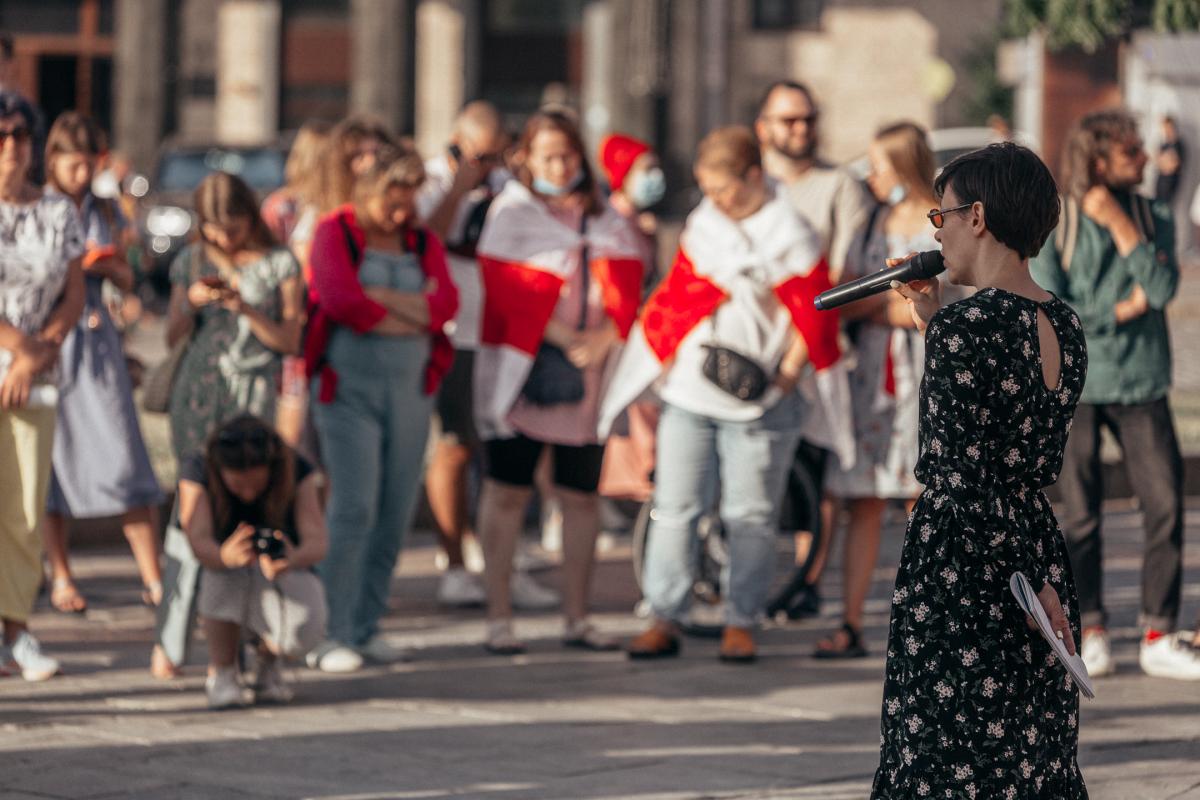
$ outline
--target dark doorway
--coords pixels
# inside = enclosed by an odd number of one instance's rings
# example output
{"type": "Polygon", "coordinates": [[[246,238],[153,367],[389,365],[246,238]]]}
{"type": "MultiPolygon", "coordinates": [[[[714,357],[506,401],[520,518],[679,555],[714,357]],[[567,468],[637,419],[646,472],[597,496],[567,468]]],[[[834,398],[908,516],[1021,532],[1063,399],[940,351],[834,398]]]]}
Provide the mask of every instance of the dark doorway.
{"type": "Polygon", "coordinates": [[[101,127],[106,131],[111,132],[112,109],[113,63],[111,58],[103,57],[94,58],[92,64],[91,89],[91,114],[101,127]]]}
{"type": "Polygon", "coordinates": [[[39,58],[38,71],[38,96],[47,126],[62,112],[75,108],[77,101],[77,89],[78,57],[71,56],[45,55],[39,58]]]}

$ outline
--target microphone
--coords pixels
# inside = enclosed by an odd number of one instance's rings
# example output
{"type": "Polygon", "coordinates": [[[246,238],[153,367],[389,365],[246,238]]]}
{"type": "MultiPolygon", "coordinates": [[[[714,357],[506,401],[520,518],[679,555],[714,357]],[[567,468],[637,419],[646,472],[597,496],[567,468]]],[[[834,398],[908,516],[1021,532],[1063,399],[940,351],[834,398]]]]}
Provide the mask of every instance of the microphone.
{"type": "Polygon", "coordinates": [[[941,251],[924,251],[918,253],[902,264],[893,268],[886,268],[836,287],[819,294],[814,301],[815,309],[826,310],[859,300],[889,289],[892,281],[904,283],[916,280],[933,278],[945,270],[944,259],[941,251]]]}

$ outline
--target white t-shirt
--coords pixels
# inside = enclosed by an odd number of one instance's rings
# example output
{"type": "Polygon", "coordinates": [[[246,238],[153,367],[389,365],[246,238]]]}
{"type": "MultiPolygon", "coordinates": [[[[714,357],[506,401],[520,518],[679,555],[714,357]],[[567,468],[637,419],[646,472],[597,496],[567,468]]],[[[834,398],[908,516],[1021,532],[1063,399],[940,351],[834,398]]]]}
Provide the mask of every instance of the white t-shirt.
{"type": "MultiPolygon", "coordinates": [[[[457,288],[459,297],[459,310],[453,322],[446,329],[455,347],[459,349],[472,350],[479,346],[479,342],[483,300],[483,289],[479,273],[478,263],[475,259],[447,252],[448,268],[457,288]]],[[[417,197],[417,214],[426,222],[449,193],[454,181],[454,174],[446,156],[440,155],[425,161],[426,178],[417,197]]],[[[473,211],[478,205],[499,192],[511,177],[505,169],[492,170],[484,184],[468,193],[458,205],[445,242],[448,250],[461,243],[465,228],[473,211]]]]}

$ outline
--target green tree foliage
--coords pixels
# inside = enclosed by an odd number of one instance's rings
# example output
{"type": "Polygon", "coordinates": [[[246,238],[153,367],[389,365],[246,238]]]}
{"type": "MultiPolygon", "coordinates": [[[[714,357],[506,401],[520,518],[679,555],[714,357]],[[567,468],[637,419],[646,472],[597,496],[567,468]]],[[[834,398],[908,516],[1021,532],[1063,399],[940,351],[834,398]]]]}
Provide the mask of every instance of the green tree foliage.
{"type": "Polygon", "coordinates": [[[1045,32],[1048,45],[1053,49],[1076,47],[1093,53],[1109,39],[1127,34],[1133,27],[1150,24],[1158,32],[1200,31],[1200,0],[1007,0],[1007,26],[1011,34],[1025,35],[1038,28],[1045,32]]]}

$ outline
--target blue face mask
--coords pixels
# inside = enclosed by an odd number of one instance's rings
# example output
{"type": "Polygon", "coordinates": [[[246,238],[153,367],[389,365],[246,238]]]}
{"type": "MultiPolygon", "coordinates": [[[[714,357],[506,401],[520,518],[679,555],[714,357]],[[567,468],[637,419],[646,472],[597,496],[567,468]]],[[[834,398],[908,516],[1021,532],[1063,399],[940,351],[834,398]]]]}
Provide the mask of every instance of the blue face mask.
{"type": "Polygon", "coordinates": [[[660,168],[655,167],[632,175],[626,188],[626,194],[632,204],[639,210],[648,208],[656,204],[664,197],[666,188],[665,175],[660,168]]]}
{"type": "Polygon", "coordinates": [[[904,200],[907,196],[907,189],[903,184],[897,183],[890,191],[886,199],[886,203],[891,206],[895,206],[904,200]]]}
{"type": "Polygon", "coordinates": [[[571,193],[584,181],[584,175],[581,169],[576,173],[574,177],[563,186],[559,186],[543,178],[534,177],[532,181],[532,187],[535,192],[542,195],[552,197],[560,197],[571,193]]]}

